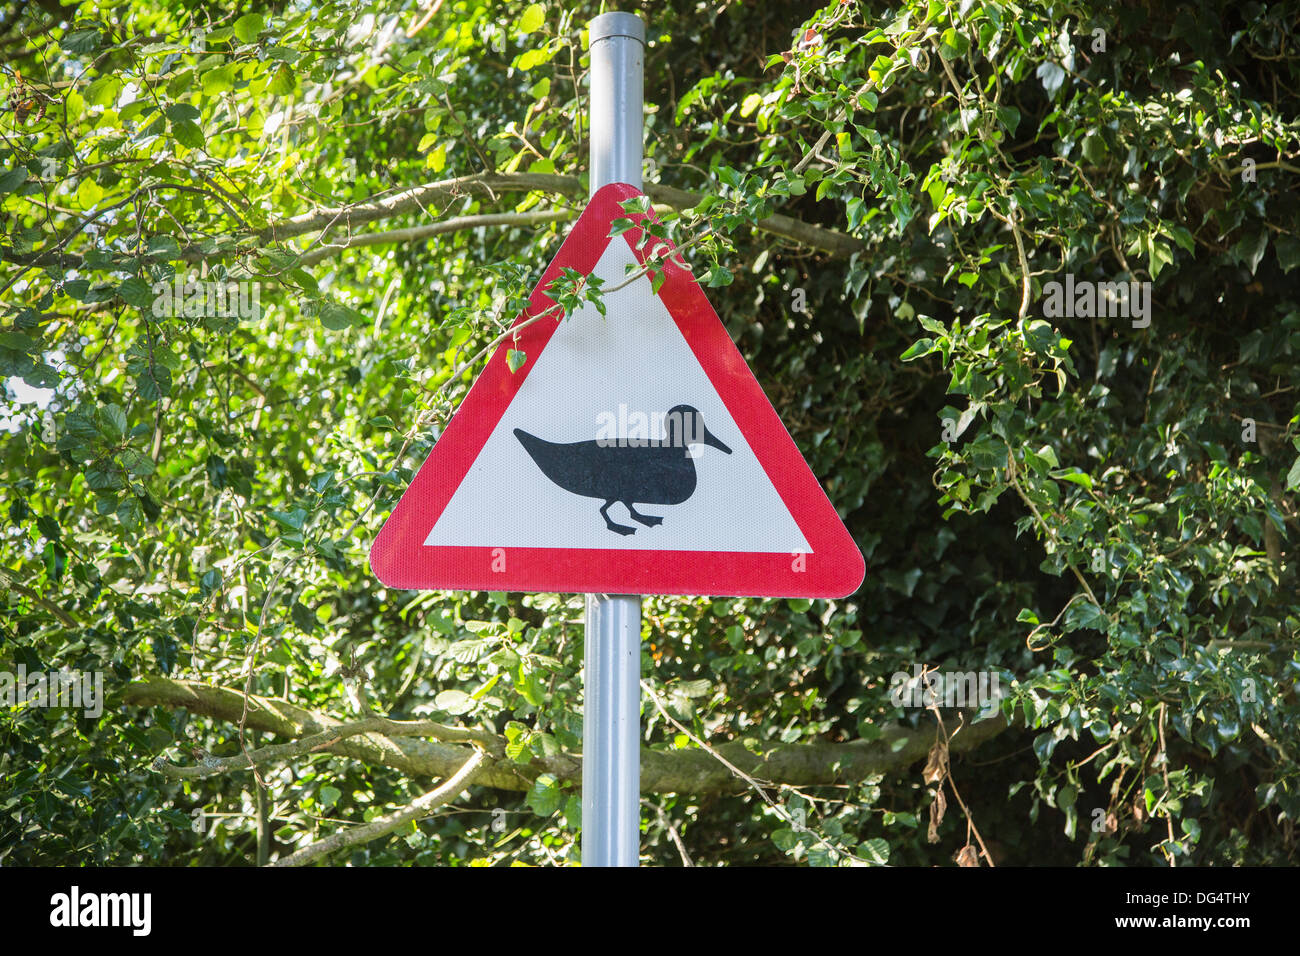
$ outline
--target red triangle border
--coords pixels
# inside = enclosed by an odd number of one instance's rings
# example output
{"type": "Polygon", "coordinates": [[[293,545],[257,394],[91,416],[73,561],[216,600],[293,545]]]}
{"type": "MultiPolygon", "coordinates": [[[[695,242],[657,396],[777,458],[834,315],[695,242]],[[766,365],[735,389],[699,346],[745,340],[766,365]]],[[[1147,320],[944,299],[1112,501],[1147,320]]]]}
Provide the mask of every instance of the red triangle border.
{"type": "MultiPolygon", "coordinates": [[[[423,541],[440,517],[561,321],[542,318],[497,348],[372,544],[369,563],[380,581],[392,588],[569,593],[665,594],[810,598],[846,597],[860,586],[865,574],[864,559],[692,273],[670,262],[658,294],[813,551],[809,554],[460,546],[424,546],[423,541]],[[508,370],[507,349],[523,349],[529,359],[517,373],[508,370]]],[[[643,193],[629,184],[617,183],[603,187],[592,198],[533,291],[528,309],[515,320],[514,327],[555,305],[544,291],[566,266],[590,274],[610,241],[627,241],[642,264],[649,252],[635,247],[642,230],[634,228],[620,237],[609,237],[610,222],[621,217],[640,222],[645,216],[627,213],[620,204],[643,193]]]]}

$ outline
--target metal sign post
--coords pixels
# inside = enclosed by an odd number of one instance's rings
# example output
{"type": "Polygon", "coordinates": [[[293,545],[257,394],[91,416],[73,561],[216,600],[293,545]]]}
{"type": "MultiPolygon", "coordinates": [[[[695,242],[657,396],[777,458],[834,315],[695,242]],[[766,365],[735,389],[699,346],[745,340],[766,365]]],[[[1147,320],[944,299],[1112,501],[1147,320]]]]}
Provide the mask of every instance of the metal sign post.
{"type": "MultiPolygon", "coordinates": [[[[638,866],[639,854],[640,634],[641,596],[592,594],[587,596],[585,624],[583,773],[582,778],[582,862],[584,866],[638,866]]],[[[590,74],[590,194],[614,181],[642,187],[644,24],[635,14],[612,12],[595,17],[589,24],[590,74]]]]}

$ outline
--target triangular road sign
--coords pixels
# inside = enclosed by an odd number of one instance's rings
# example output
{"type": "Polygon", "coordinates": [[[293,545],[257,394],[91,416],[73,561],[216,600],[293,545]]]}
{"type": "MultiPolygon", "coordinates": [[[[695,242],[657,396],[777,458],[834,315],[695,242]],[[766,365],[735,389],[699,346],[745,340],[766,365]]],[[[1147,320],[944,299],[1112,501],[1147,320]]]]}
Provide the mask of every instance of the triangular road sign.
{"type": "Polygon", "coordinates": [[[643,264],[647,252],[636,248],[639,228],[610,238],[613,219],[642,220],[620,204],[642,193],[628,184],[611,184],[592,198],[536,287],[516,326],[554,306],[545,290],[565,267],[603,278],[605,290],[605,317],[587,303],[562,320],[548,316],[530,324],[496,350],[381,530],[370,551],[371,568],[381,581],[394,588],[542,592],[804,597],[842,597],[856,590],[865,575],[862,556],[692,274],[669,261],[657,295],[646,275],[627,282],[628,267],[643,264]],[[524,365],[512,373],[506,351],[524,351],[524,365]]]}

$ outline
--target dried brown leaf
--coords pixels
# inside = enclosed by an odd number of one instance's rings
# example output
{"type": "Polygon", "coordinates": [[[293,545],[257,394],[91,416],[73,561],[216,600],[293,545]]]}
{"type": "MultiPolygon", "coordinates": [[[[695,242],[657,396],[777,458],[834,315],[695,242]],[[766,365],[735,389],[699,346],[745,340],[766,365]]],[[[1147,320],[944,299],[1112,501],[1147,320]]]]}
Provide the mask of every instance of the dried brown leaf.
{"type": "Polygon", "coordinates": [[[947,774],[949,754],[946,742],[937,739],[929,753],[926,765],[923,771],[923,780],[928,785],[941,783],[947,774]]]}
{"type": "Polygon", "coordinates": [[[946,797],[942,789],[933,792],[934,799],[930,805],[929,824],[927,836],[928,842],[933,843],[939,842],[938,828],[946,813],[947,804],[946,797]]]}

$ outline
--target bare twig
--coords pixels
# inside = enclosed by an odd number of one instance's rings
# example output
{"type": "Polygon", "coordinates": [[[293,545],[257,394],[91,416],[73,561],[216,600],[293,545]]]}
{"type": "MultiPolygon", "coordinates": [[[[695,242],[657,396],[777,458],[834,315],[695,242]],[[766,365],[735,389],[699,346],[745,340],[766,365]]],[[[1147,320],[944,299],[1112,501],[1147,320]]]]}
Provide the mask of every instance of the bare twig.
{"type": "Polygon", "coordinates": [[[793,831],[798,832],[802,831],[811,833],[815,841],[836,855],[841,855],[868,866],[868,861],[863,860],[844,848],[835,846],[826,841],[821,835],[794,820],[785,809],[770,798],[761,783],[756,779],[742,770],[669,714],[665,706],[650,684],[643,680],[641,686],[663,718],[751,787],[777,816],[788,824],[793,831]]]}
{"type": "Polygon", "coordinates": [[[284,867],[301,866],[337,850],[371,841],[429,815],[437,808],[452,801],[470,786],[485,756],[484,752],[476,749],[456,773],[437,788],[424,794],[402,809],[355,828],[338,832],[272,863],[271,867],[284,867]]]}

